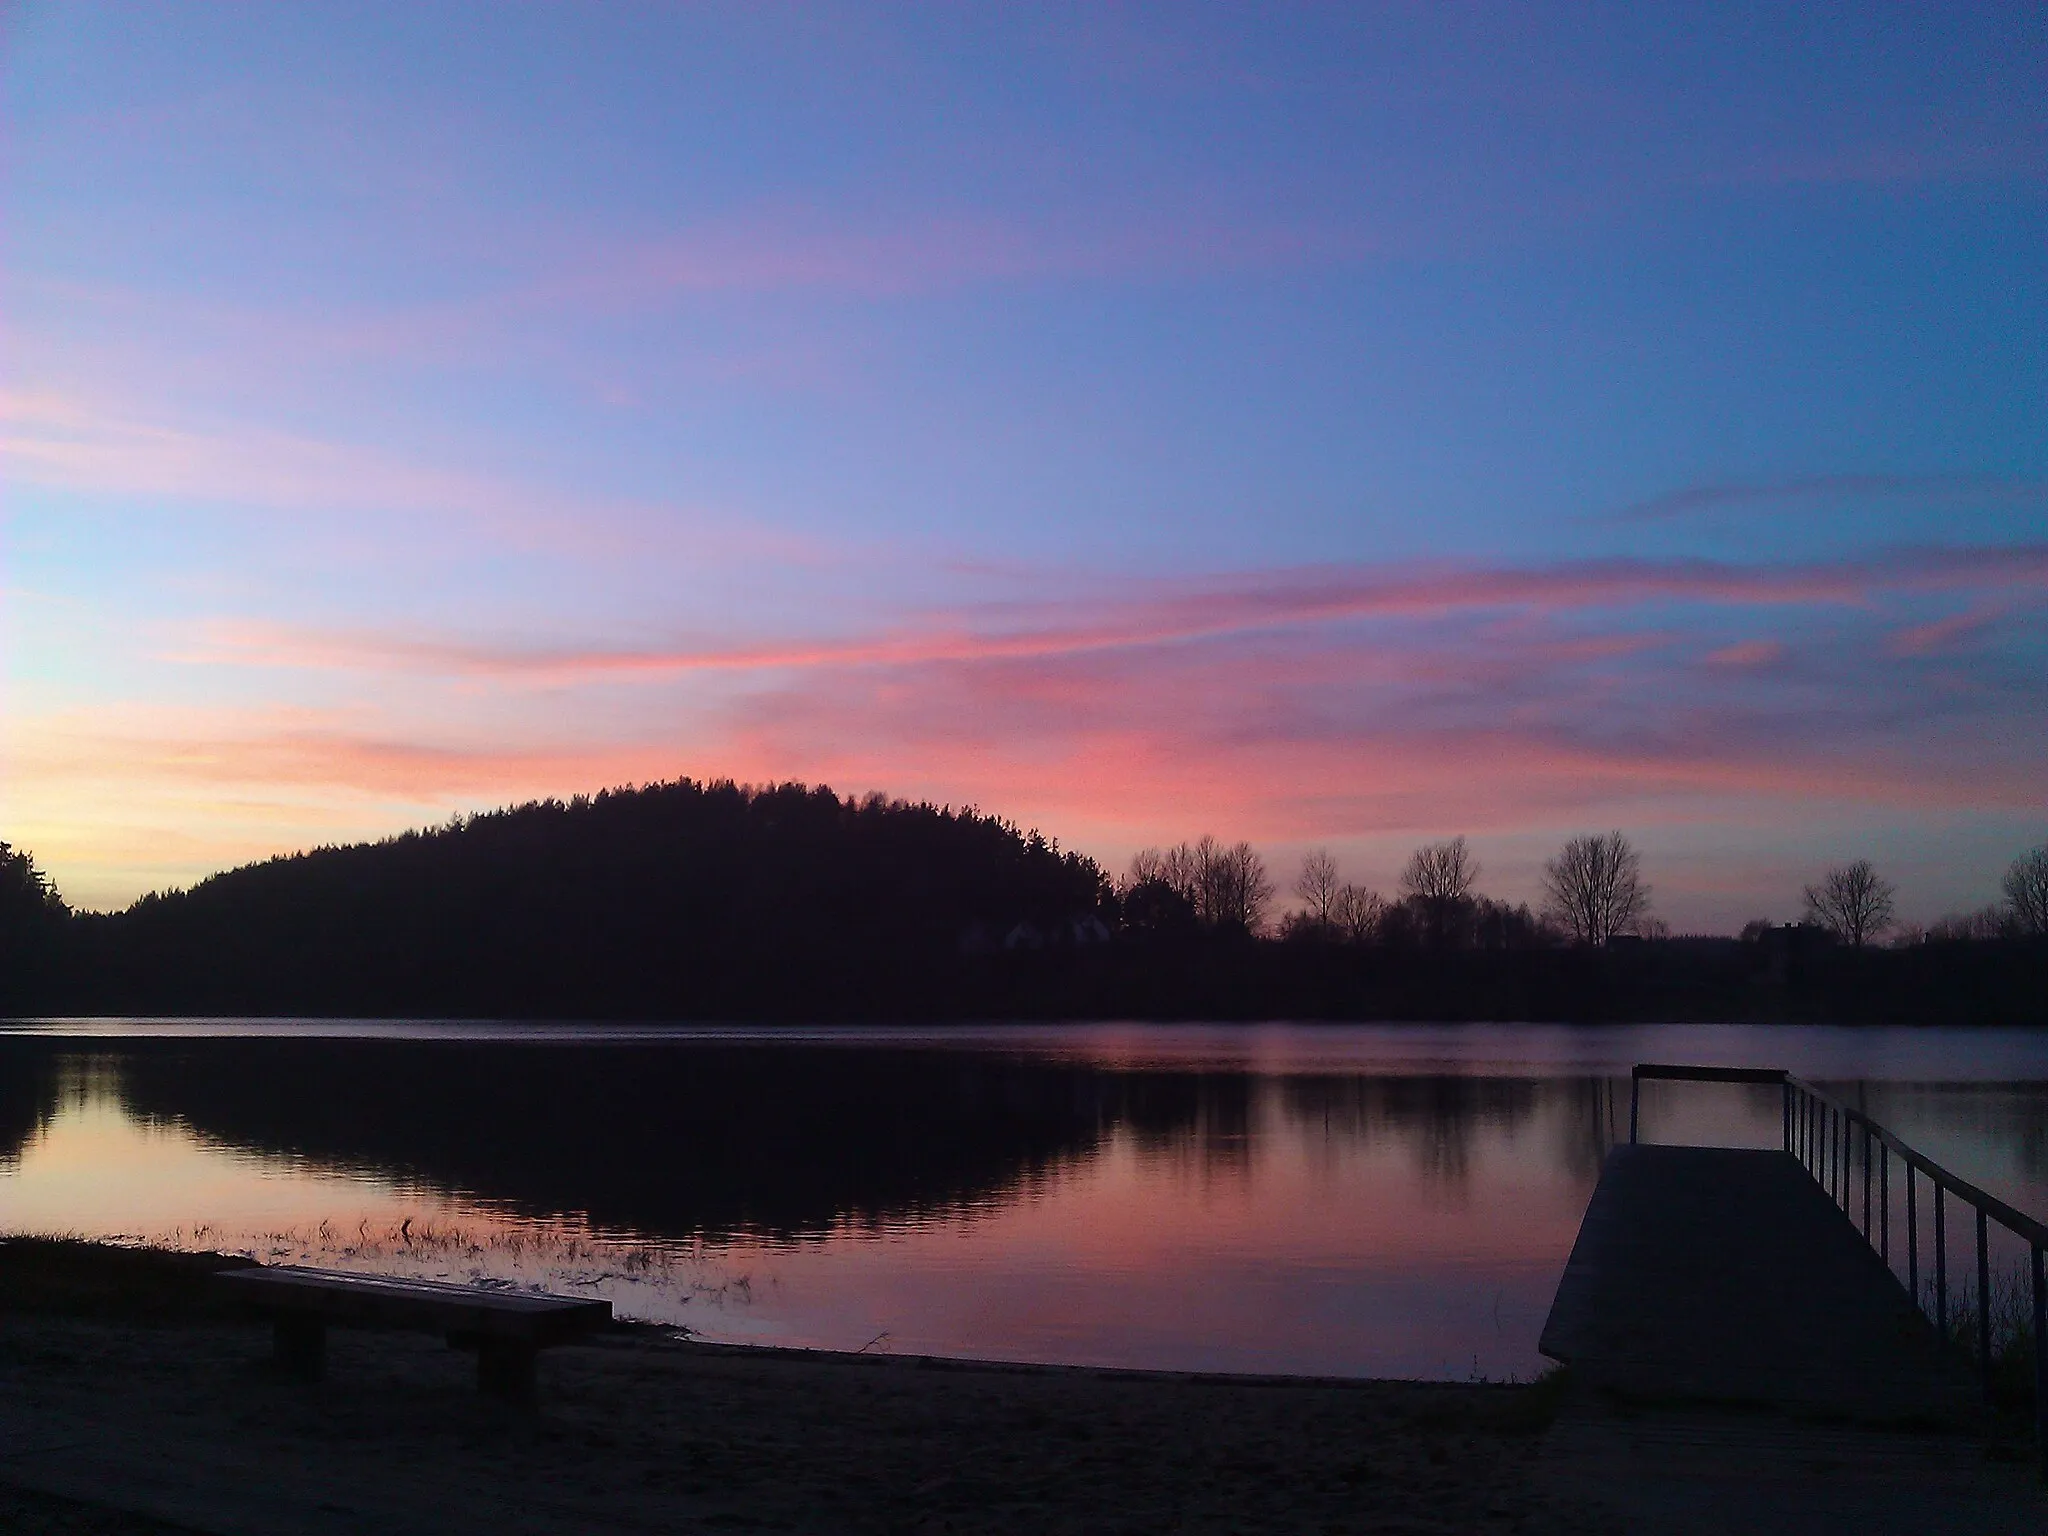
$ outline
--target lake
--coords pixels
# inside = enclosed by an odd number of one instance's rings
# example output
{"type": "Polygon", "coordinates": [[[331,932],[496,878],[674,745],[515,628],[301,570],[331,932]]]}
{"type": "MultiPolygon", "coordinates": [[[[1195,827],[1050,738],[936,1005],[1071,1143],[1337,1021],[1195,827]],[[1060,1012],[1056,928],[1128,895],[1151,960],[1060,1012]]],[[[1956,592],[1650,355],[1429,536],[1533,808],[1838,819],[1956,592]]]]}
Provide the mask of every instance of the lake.
{"type": "MultiPolygon", "coordinates": [[[[1151,1368],[1438,1378],[1529,1378],[1545,1367],[1534,1346],[1607,1147],[1628,1136],[1628,1067],[1646,1059],[1787,1067],[1862,1105],[1929,1154],[2030,1212],[2048,1212],[2048,1034],[1778,1027],[1240,1026],[1098,1025],[881,1030],[102,1020],[0,1025],[0,1228],[246,1252],[259,1258],[605,1296],[623,1313],[720,1341],[1151,1368]]],[[[1645,1138],[1777,1146],[1780,1104],[1774,1088],[1650,1084],[1644,1096],[1645,1138]]]]}

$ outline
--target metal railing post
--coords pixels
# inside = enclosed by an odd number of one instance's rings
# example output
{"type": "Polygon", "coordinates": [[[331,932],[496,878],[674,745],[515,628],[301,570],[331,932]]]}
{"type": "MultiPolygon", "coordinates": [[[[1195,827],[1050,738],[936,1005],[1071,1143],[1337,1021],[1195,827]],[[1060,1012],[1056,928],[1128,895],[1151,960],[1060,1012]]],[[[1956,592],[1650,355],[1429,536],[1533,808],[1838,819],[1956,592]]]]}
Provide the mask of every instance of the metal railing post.
{"type": "Polygon", "coordinates": [[[1912,1163],[1905,1164],[1908,1259],[1908,1287],[1917,1310],[1924,1305],[1918,1285],[1919,1276],[1917,1238],[1917,1218],[1915,1172],[1912,1163]]]}
{"type": "Polygon", "coordinates": [[[1852,1125],[1847,1109],[1842,1109],[1837,1114],[1839,1153],[1837,1165],[1837,1201],[1846,1216],[1851,1211],[1851,1160],[1853,1156],[1852,1125]]]}
{"type": "Polygon", "coordinates": [[[1934,1232],[1936,1284],[1936,1329],[1945,1343],[1948,1339],[1947,1274],[1946,1258],[1944,1191],[1940,1180],[1931,1178],[1934,1190],[1934,1232]]]}
{"type": "Polygon", "coordinates": [[[1839,1156],[1837,1166],[1837,1201],[1846,1216],[1851,1212],[1851,1160],[1853,1156],[1852,1125],[1848,1110],[1839,1110],[1837,1118],[1839,1145],[1839,1156]]]}
{"type": "Polygon", "coordinates": [[[1879,1202],[1880,1256],[1889,1267],[1889,1170],[1890,1148],[1885,1142],[1879,1141],[1879,1202]]]}
{"type": "Polygon", "coordinates": [[[1992,1396],[1993,1376],[1990,1280],[1988,1248],[1988,1216],[1980,1206],[1976,1211],[1976,1235],[1978,1286],[1978,1345],[1984,1397],[1988,1404],[1992,1396]]]}
{"type": "Polygon", "coordinates": [[[1872,1136],[1867,1121],[1863,1125],[1862,1149],[1863,1177],[1863,1232],[1867,1241],[1870,1237],[1872,1222],[1873,1171],[1871,1165],[1872,1136]]]}
{"type": "Polygon", "coordinates": [[[1841,1119],[1841,1110],[1835,1110],[1827,1128],[1827,1150],[1829,1193],[1835,1195],[1835,1204],[1841,1204],[1841,1189],[1843,1185],[1841,1178],[1841,1157],[1849,1145],[1849,1131],[1841,1119]]]}

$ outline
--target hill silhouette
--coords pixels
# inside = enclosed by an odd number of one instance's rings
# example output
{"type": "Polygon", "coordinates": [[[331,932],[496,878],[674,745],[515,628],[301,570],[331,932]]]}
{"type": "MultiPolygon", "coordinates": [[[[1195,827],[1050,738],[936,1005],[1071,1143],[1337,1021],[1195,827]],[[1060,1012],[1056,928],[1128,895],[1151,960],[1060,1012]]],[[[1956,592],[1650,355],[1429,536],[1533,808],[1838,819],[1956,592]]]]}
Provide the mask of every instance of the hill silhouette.
{"type": "Polygon", "coordinates": [[[950,993],[965,930],[1004,932],[1023,922],[1045,930],[1097,907],[1107,883],[1096,864],[988,815],[789,785],[760,789],[684,780],[502,810],[372,844],[324,849],[232,870],[182,892],[145,898],[123,913],[73,922],[65,1003],[98,1011],[478,1016],[836,1017],[924,1011],[950,993]]]}

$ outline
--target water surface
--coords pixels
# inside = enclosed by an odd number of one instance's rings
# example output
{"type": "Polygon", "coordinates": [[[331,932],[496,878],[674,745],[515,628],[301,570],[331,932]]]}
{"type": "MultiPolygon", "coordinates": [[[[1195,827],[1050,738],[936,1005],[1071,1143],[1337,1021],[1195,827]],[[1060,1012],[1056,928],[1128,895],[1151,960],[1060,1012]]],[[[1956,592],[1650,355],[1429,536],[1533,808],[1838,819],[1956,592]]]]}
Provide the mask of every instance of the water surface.
{"type": "MultiPolygon", "coordinates": [[[[213,1021],[54,1021],[0,1031],[0,1230],[62,1232],[246,1252],[261,1258],[606,1295],[620,1310],[718,1340],[1144,1367],[1457,1378],[1531,1376],[1544,1366],[1534,1344],[1606,1149],[1628,1133],[1628,1065],[1644,1059],[1787,1066],[1860,1102],[1933,1155],[2028,1210],[2048,1210],[2048,1038],[2022,1033],[1711,1027],[1621,1028],[1103,1025],[872,1031],[213,1021]]],[[[1779,1099],[1772,1089],[1653,1084],[1644,1095],[1644,1133],[1655,1138],[1775,1146],[1779,1099]]]]}

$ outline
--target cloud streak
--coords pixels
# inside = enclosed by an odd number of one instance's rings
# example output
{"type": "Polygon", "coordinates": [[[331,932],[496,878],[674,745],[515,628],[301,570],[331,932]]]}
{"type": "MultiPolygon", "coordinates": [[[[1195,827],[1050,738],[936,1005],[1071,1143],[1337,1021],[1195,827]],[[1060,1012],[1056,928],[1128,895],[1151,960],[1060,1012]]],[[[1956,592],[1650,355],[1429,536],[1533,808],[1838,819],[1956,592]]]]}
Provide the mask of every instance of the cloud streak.
{"type": "Polygon", "coordinates": [[[1349,263],[1373,254],[1378,243],[1363,232],[1346,226],[1164,210],[1018,218],[940,210],[908,213],[887,221],[848,221],[803,208],[751,210],[656,236],[614,241],[521,290],[521,302],[549,305],[571,300],[612,304],[694,294],[819,292],[869,298],[927,295],[983,284],[1046,281],[1153,281],[1349,263]]]}
{"type": "Polygon", "coordinates": [[[214,431],[145,420],[99,402],[53,391],[0,391],[0,467],[13,484],[94,497],[172,499],[301,514],[352,511],[441,517],[528,547],[590,551],[609,542],[646,542],[622,531],[655,523],[688,526],[698,553],[765,556],[814,562],[823,556],[817,546],[684,507],[568,493],[504,477],[444,469],[354,445],[254,428],[214,431]]]}
{"type": "Polygon", "coordinates": [[[873,637],[704,649],[500,648],[485,643],[249,626],[212,631],[187,665],[272,661],[334,672],[349,703],[324,710],[105,709],[92,716],[18,717],[9,746],[9,795],[57,859],[72,834],[50,805],[161,805],[164,824],[217,824],[235,856],[511,800],[686,773],[756,780],[799,778],[994,807],[1085,847],[1126,847],[1210,828],[1270,841],[1681,821],[1767,803],[1810,820],[1860,806],[1910,815],[2033,815],[2048,798],[2048,689],[2019,623],[1992,624],[1971,637],[1929,604],[1962,592],[1966,619],[2048,586],[2048,551],[2019,548],[1899,552],[1863,561],[1770,567],[1594,562],[1532,570],[1347,568],[1256,573],[1202,584],[1156,584],[1101,599],[1009,603],[969,628],[944,615],[873,637]]]}
{"type": "Polygon", "coordinates": [[[1604,524],[1653,522],[1720,510],[1798,504],[1846,498],[1899,500],[1995,502],[2010,505],[2048,505],[2048,480],[1977,473],[1960,472],[1917,474],[1860,473],[1717,482],[1683,488],[1595,518],[1604,524]]]}
{"type": "Polygon", "coordinates": [[[1868,605],[1888,594],[2048,591],[2048,543],[1979,548],[1911,550],[1860,560],[1750,566],[1702,560],[1598,560],[1535,568],[1332,566],[1268,572],[1210,582],[1148,587],[1104,602],[1030,602],[983,605],[976,620],[939,612],[912,626],[879,634],[734,645],[628,647],[499,645],[441,637],[233,622],[215,622],[177,656],[191,662],[344,671],[429,673],[554,685],[588,681],[1032,659],[1172,645],[1373,620],[1421,621],[1488,612],[1568,613],[1624,610],[1654,604],[1689,603],[1738,608],[1868,605]]]}

